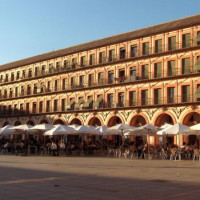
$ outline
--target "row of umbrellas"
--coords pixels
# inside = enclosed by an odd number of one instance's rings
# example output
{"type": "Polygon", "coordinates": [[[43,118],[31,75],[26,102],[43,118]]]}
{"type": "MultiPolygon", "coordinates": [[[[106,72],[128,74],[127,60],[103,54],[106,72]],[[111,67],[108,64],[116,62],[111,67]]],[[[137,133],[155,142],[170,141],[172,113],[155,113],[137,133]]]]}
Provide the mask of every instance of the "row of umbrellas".
{"type": "Polygon", "coordinates": [[[39,134],[44,133],[45,136],[60,135],[80,135],[78,134],[87,135],[126,135],[124,136],[133,135],[137,136],[144,135],[175,135],[179,134],[188,135],[194,134],[196,135],[200,135],[200,124],[197,124],[193,126],[189,127],[179,123],[178,123],[174,125],[168,124],[164,124],[163,126],[159,127],[154,126],[150,124],[146,124],[146,125],[140,127],[136,127],[125,124],[118,124],[114,126],[110,127],[104,126],[99,126],[95,127],[93,126],[79,125],[81,126],[75,125],[60,125],[40,124],[33,126],[25,124],[17,126],[8,125],[0,129],[0,135],[21,134],[21,133],[30,134],[39,134]]]}

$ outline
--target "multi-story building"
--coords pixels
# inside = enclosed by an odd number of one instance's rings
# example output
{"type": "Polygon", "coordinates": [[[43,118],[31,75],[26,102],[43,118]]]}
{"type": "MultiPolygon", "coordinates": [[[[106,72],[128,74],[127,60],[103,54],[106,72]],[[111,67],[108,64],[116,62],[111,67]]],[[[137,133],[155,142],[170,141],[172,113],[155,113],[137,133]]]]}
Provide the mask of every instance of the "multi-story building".
{"type": "MultiPolygon", "coordinates": [[[[160,126],[166,122],[173,124],[179,122],[188,125],[200,122],[200,32],[200,15],[195,15],[190,17],[145,28],[86,43],[17,61],[0,66],[0,125],[4,126],[8,124],[16,125],[24,123],[33,124],[43,123],[44,122],[53,124],[58,123],[66,124],[105,125],[111,126],[117,123],[124,123],[136,126],[140,126],[149,123],[160,126]]],[[[158,143],[158,138],[152,137],[151,142],[158,143]]],[[[182,140],[193,140],[193,137],[187,138],[186,137],[182,140]]],[[[176,137],[174,141],[176,144],[176,137]]]]}

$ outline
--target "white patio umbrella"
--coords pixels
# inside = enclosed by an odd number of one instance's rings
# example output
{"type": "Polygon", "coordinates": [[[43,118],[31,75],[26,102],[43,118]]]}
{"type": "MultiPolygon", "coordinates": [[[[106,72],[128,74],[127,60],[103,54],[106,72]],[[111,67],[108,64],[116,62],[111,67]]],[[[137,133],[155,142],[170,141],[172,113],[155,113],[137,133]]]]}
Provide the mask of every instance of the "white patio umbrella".
{"type": "Polygon", "coordinates": [[[45,132],[44,135],[45,136],[61,135],[68,135],[76,133],[77,131],[73,128],[63,125],[57,124],[59,125],[55,125],[54,128],[51,129],[45,132]]]}
{"type": "Polygon", "coordinates": [[[95,135],[99,134],[95,131],[95,127],[93,126],[79,125],[81,126],[78,126],[74,129],[76,130],[78,135],[95,135]]]}
{"type": "Polygon", "coordinates": [[[27,133],[30,129],[30,128],[34,126],[26,124],[25,124],[21,124],[23,125],[13,126],[11,129],[18,131],[20,133],[27,133]]]}
{"type": "Polygon", "coordinates": [[[184,132],[183,134],[186,135],[200,135],[200,122],[199,124],[195,124],[195,125],[189,127],[189,130],[184,132]]]}
{"type": "Polygon", "coordinates": [[[189,127],[185,125],[178,123],[170,127],[165,129],[163,133],[164,134],[176,135],[179,134],[183,133],[189,130],[189,127]]]}
{"type": "Polygon", "coordinates": [[[38,124],[30,128],[31,132],[32,130],[35,131],[44,132],[49,130],[53,128],[55,126],[48,124],[44,123],[42,124],[38,124]]]}
{"type": "Polygon", "coordinates": [[[164,129],[174,126],[173,125],[166,123],[159,128],[164,129]]]}
{"type": "Polygon", "coordinates": [[[178,123],[172,126],[173,127],[166,128],[164,132],[163,133],[163,134],[174,135],[179,135],[179,147],[180,145],[180,134],[182,134],[190,129],[189,128],[189,127],[185,125],[178,123]]]}
{"type": "Polygon", "coordinates": [[[136,127],[121,123],[122,124],[118,124],[109,128],[108,127],[108,131],[112,131],[112,130],[116,132],[112,133],[116,135],[117,134],[121,135],[119,134],[123,135],[124,133],[124,131],[133,131],[137,129],[136,127]]]}
{"type": "Polygon", "coordinates": [[[10,128],[14,127],[11,125],[7,125],[3,127],[0,129],[0,134],[1,136],[10,135],[18,133],[16,130],[10,128]]]}
{"type": "Polygon", "coordinates": [[[104,126],[98,126],[95,128],[95,132],[99,134],[100,135],[116,135],[121,134],[121,131],[118,129],[112,129],[111,131],[110,127],[104,126]]]}
{"type": "Polygon", "coordinates": [[[134,136],[149,135],[154,134],[156,133],[158,129],[157,127],[150,124],[146,124],[146,125],[139,127],[133,127],[135,128],[131,131],[130,129],[129,132],[128,132],[123,135],[136,135],[134,136]]]}

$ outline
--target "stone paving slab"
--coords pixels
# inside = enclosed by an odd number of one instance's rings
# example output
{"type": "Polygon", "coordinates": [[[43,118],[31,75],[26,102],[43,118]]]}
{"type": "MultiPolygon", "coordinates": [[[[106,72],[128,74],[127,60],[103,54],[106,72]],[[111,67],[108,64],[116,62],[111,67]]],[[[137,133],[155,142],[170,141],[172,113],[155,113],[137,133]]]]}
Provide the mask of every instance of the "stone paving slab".
{"type": "Polygon", "coordinates": [[[146,199],[171,199],[188,199],[200,200],[200,162],[196,161],[180,161],[158,160],[136,160],[126,159],[106,158],[84,157],[56,157],[34,156],[0,156],[0,200],[33,199],[39,199],[44,200],[49,199],[90,200],[102,200],[135,199],[139,200],[146,199]]]}

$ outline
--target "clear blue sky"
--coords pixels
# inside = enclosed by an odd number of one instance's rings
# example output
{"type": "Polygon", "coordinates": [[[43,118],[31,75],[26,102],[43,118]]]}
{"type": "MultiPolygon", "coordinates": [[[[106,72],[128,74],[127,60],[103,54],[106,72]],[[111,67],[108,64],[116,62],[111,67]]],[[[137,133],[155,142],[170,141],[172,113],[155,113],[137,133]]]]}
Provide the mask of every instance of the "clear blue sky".
{"type": "Polygon", "coordinates": [[[0,65],[6,63],[44,53],[101,38],[157,24],[197,14],[199,14],[199,10],[200,0],[0,0],[0,65]]]}

